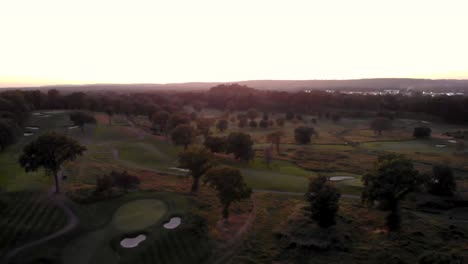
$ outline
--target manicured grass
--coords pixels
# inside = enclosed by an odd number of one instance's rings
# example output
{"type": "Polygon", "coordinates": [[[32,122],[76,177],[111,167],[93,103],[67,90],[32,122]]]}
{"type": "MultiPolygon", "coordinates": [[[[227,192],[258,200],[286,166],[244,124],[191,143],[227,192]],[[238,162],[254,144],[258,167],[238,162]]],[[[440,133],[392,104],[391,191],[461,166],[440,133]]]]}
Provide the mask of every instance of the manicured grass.
{"type": "Polygon", "coordinates": [[[132,231],[146,228],[156,223],[165,215],[167,211],[167,207],[162,201],[154,199],[143,199],[126,203],[119,208],[115,213],[113,219],[113,225],[118,229],[124,231],[132,231]]]}
{"type": "Polygon", "coordinates": [[[66,224],[67,220],[65,214],[46,197],[36,192],[12,192],[2,195],[7,206],[2,209],[0,223],[0,257],[13,248],[34,240],[39,239],[60,229],[66,224]]]}

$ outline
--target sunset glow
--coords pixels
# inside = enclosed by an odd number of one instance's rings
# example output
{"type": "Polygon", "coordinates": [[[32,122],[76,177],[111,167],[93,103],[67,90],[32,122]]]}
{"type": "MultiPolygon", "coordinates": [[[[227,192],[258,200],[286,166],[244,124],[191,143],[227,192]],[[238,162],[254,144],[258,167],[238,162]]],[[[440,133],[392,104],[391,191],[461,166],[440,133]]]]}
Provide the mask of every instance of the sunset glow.
{"type": "Polygon", "coordinates": [[[468,1],[410,0],[377,1],[373,0],[306,0],[302,1],[248,0],[226,1],[186,0],[157,1],[79,0],[0,0],[0,86],[36,85],[66,83],[157,83],[203,81],[231,81],[261,79],[337,79],[391,77],[438,78],[468,78],[468,14],[468,1]]]}

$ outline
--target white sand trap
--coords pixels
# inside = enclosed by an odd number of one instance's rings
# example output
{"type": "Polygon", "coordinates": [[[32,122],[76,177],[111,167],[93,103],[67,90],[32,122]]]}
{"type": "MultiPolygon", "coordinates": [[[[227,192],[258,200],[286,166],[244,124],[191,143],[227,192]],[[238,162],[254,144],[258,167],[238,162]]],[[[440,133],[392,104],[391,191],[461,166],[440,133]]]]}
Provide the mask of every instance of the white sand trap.
{"type": "Polygon", "coordinates": [[[34,135],[32,132],[25,132],[24,135],[26,137],[28,137],[34,135]]]}
{"type": "Polygon", "coordinates": [[[448,146],[445,145],[435,145],[436,148],[444,148],[448,146]]]}
{"type": "Polygon", "coordinates": [[[341,181],[350,179],[354,179],[356,177],[350,176],[333,176],[332,178],[331,176],[329,180],[332,181],[341,181]]]}
{"type": "Polygon", "coordinates": [[[33,113],[34,116],[39,116],[43,114],[39,112],[38,112],[33,113]]]}
{"type": "Polygon", "coordinates": [[[453,143],[457,143],[457,141],[455,140],[448,140],[448,142],[453,143]]]}
{"type": "Polygon", "coordinates": [[[431,122],[427,121],[421,121],[421,123],[429,124],[431,122]]]}
{"type": "Polygon", "coordinates": [[[27,126],[26,129],[33,130],[38,130],[39,128],[40,127],[31,126],[27,126]]]}
{"type": "Polygon", "coordinates": [[[68,129],[75,129],[79,127],[80,126],[72,126],[68,127],[68,129]]]}
{"type": "Polygon", "coordinates": [[[47,118],[51,116],[52,115],[41,115],[38,117],[43,118],[47,118]]]}
{"type": "Polygon", "coordinates": [[[122,240],[121,239],[120,245],[125,248],[133,248],[138,246],[142,241],[146,240],[146,235],[141,234],[133,238],[126,238],[122,240]]]}
{"type": "Polygon", "coordinates": [[[174,229],[178,227],[181,223],[181,218],[179,217],[173,217],[170,219],[171,220],[162,226],[166,229],[174,229]]]}
{"type": "Polygon", "coordinates": [[[177,170],[183,172],[189,172],[189,170],[175,167],[169,167],[169,169],[173,170],[177,170]]]}

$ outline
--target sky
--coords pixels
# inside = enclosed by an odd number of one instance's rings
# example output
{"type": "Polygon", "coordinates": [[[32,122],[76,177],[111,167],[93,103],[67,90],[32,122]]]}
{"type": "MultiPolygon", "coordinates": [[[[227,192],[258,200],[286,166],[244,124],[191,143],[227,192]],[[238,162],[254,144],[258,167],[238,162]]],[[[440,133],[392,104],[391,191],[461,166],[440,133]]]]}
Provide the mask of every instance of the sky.
{"type": "Polygon", "coordinates": [[[162,83],[204,81],[232,81],[266,79],[343,79],[393,77],[432,78],[468,78],[468,0],[298,0],[164,0],[0,0],[0,86],[100,83],[162,83]]]}

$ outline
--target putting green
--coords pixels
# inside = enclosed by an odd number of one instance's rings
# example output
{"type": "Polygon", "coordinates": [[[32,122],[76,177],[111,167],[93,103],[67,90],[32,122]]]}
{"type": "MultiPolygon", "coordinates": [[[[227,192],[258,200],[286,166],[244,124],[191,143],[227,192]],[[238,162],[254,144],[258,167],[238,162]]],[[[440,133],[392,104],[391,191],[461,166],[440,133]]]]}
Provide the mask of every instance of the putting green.
{"type": "Polygon", "coordinates": [[[140,230],[148,227],[155,224],[165,215],[167,211],[167,207],[165,203],[159,200],[155,199],[143,199],[126,203],[120,207],[114,215],[113,220],[113,224],[118,230],[125,231],[131,231],[140,230]]]}

